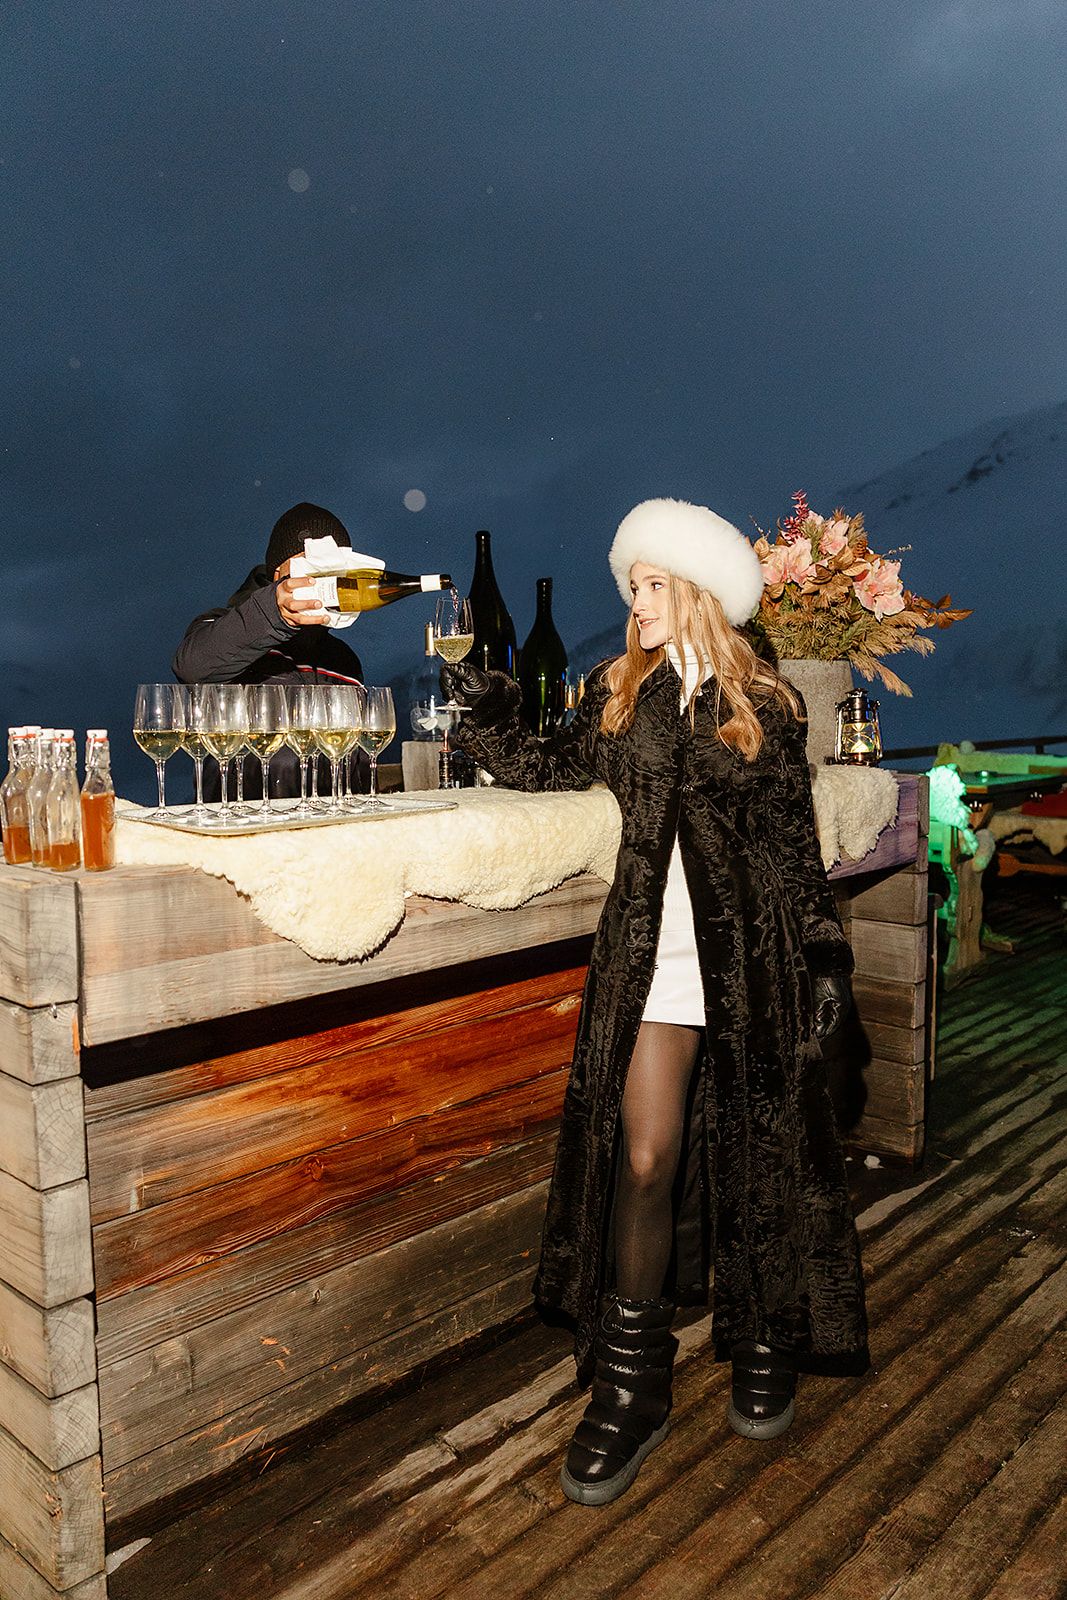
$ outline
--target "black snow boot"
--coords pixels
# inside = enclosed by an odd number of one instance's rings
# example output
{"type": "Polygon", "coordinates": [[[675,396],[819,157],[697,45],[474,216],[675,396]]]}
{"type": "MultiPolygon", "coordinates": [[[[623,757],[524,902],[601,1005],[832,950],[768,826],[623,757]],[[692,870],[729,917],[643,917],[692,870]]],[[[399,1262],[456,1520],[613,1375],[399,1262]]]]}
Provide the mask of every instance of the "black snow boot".
{"type": "Polygon", "coordinates": [[[561,1472],[562,1489],[571,1500],[586,1505],[603,1505],[617,1498],[632,1484],[645,1457],[665,1438],[669,1428],[673,1360],[678,1345],[670,1331],[675,1306],[665,1299],[627,1300],[613,1295],[607,1302],[594,1344],[595,1372],[590,1402],[575,1432],[561,1472]]]}
{"type": "Polygon", "coordinates": [[[763,1440],[775,1438],[786,1431],[794,1417],[795,1364],[791,1353],[751,1340],[742,1340],[732,1345],[732,1392],[727,1414],[729,1423],[735,1432],[744,1437],[763,1440]]]}

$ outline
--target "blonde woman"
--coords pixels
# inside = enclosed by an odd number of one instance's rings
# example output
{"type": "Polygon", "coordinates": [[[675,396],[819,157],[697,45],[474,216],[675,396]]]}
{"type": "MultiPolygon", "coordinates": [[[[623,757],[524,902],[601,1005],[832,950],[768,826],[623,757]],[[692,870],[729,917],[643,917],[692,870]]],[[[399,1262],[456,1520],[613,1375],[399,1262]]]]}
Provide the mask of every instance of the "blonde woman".
{"type": "Polygon", "coordinates": [[[630,612],[625,653],[596,672],[573,723],[544,742],[531,737],[519,714],[519,689],[508,678],[463,664],[441,675],[471,707],[458,740],[499,782],[527,790],[575,789],[602,780],[619,800],[623,828],[615,875],[594,942],[561,1126],[535,1290],[538,1301],[573,1318],[579,1381],[594,1379],[591,1400],[567,1453],[561,1476],[565,1494],[581,1504],[603,1504],[623,1493],[669,1427],[674,1305],[706,1302],[711,1268],[714,1353],[734,1363],[728,1423],[747,1438],[774,1438],[792,1421],[796,1370],[862,1371],[867,1365],[865,1310],[857,1241],[819,1043],[847,1012],[852,961],[817,848],[801,701],[738,631],[758,607],[763,575],[752,547],[740,532],[705,507],[654,499],[635,507],[618,529],[608,560],[630,612]]]}

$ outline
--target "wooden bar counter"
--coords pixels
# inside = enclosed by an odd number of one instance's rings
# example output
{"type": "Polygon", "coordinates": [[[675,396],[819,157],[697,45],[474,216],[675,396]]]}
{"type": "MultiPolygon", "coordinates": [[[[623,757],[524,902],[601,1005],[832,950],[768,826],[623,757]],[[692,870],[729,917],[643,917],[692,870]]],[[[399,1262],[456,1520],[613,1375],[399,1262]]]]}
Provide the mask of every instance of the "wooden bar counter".
{"type": "MultiPolygon", "coordinates": [[[[138,867],[60,876],[0,866],[0,1595],[5,1600],[104,1600],[106,1548],[153,1503],[184,1491],[356,1396],[367,1395],[528,1306],[548,1179],[590,944],[607,886],[581,876],[511,912],[411,898],[399,933],[365,962],[317,962],[261,924],[228,883],[187,868],[138,867]]],[[[856,989],[877,1090],[865,1111],[867,1141],[910,1157],[921,1153],[921,1089],[927,1050],[925,840],[920,790],[876,875],[842,869],[839,894],[857,952],[856,989]]]]}

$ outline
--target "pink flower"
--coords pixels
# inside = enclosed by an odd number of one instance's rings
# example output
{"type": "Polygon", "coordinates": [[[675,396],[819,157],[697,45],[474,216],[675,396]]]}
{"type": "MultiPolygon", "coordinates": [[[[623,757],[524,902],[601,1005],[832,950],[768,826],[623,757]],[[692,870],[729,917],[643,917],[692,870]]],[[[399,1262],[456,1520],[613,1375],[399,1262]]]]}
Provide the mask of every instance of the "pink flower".
{"type": "Polygon", "coordinates": [[[790,552],[789,547],[784,545],[775,545],[770,548],[768,555],[761,562],[762,571],[765,585],[772,587],[786,581],[786,565],[790,552]]]}
{"type": "Polygon", "coordinates": [[[842,519],[833,519],[823,526],[820,541],[820,555],[824,558],[830,558],[845,548],[848,542],[848,531],[849,523],[842,519]]]}
{"type": "Polygon", "coordinates": [[[812,555],[812,547],[810,538],[797,536],[791,543],[786,551],[785,574],[787,580],[801,584],[814,574],[815,566],[812,555]]]}
{"type": "Polygon", "coordinates": [[[900,562],[884,560],[876,556],[872,560],[866,573],[855,581],[855,590],[861,605],[873,612],[879,621],[886,616],[898,613],[905,608],[902,586],[899,576],[900,562]]]}

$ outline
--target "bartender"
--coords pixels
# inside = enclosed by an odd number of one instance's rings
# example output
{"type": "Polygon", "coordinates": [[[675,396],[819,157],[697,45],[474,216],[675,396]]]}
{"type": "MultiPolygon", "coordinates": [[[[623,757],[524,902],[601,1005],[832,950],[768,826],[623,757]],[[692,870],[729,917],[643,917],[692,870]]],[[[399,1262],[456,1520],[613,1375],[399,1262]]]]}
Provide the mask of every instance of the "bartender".
{"type": "MultiPolygon", "coordinates": [[[[303,554],[305,539],[331,536],[336,544],[351,548],[350,534],[338,517],[326,509],[303,501],[284,512],[272,528],[263,563],[254,567],[224,607],[204,611],[191,622],[173,658],[173,673],[181,683],[236,682],[247,684],[274,683],[363,683],[363,670],[358,656],[338,635],[338,627],[355,618],[340,618],[324,611],[317,599],[300,598],[297,592],[307,584],[307,579],[289,577],[290,558],[303,554]]],[[[300,794],[299,761],[285,745],[269,764],[271,797],[290,797],[300,794]]],[[[260,762],[246,757],[243,778],[245,798],[260,798],[262,791],[260,762]]],[[[366,790],[368,765],[366,756],[349,757],[352,788],[366,790]]],[[[219,799],[220,787],[217,764],[211,759],[205,765],[205,800],[219,799]]],[[[319,758],[319,793],[329,787],[329,765],[319,758]]]]}

